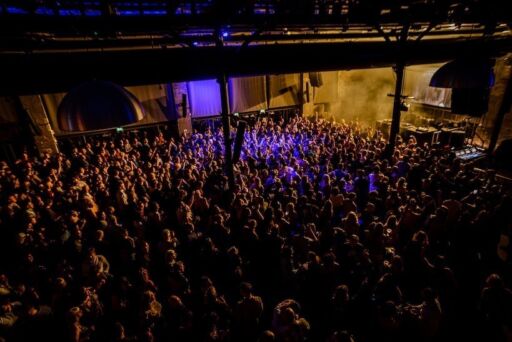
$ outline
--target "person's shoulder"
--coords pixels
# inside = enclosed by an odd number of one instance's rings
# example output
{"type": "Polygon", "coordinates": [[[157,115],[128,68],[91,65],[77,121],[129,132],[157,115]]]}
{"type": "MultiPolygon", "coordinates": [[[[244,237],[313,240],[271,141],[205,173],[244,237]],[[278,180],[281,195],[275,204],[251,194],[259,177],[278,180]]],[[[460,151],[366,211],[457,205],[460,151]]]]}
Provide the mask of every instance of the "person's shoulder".
{"type": "Polygon", "coordinates": [[[494,292],[492,288],[488,287],[484,287],[481,292],[481,300],[484,302],[489,301],[493,296],[493,292],[494,292]]]}
{"type": "Polygon", "coordinates": [[[98,254],[97,256],[100,261],[108,263],[108,262],[107,258],[103,255],[98,254]]]}
{"type": "Polygon", "coordinates": [[[252,295],[250,298],[251,302],[257,304],[262,304],[263,302],[262,298],[261,297],[256,295],[252,295]]]}

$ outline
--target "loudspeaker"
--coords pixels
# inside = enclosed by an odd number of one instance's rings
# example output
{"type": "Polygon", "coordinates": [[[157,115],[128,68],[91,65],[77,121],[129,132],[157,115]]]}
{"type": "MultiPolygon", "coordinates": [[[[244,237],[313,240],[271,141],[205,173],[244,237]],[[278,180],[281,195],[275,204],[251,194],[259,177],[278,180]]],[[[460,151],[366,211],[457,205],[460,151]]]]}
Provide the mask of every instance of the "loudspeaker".
{"type": "Polygon", "coordinates": [[[188,110],[187,101],[187,96],[184,92],[184,94],[182,94],[182,116],[184,119],[187,115],[187,108],[188,110]]]}
{"type": "Polygon", "coordinates": [[[461,148],[464,146],[465,138],[465,131],[452,131],[450,135],[450,141],[449,143],[451,147],[457,148],[461,148]]]}
{"type": "Polygon", "coordinates": [[[244,136],[244,134],[247,124],[245,121],[241,120],[238,123],[237,129],[234,146],[233,153],[233,163],[236,163],[239,159],[244,136]]]}
{"type": "Polygon", "coordinates": [[[169,127],[171,132],[173,136],[178,137],[180,137],[186,134],[191,134],[192,132],[192,125],[191,116],[183,118],[179,118],[175,120],[170,120],[169,123],[169,127]]]}
{"type": "Polygon", "coordinates": [[[441,132],[439,141],[443,147],[444,146],[449,145],[453,129],[443,128],[441,128],[441,132]]]}
{"type": "Polygon", "coordinates": [[[489,96],[490,91],[489,88],[475,88],[461,89],[456,88],[452,89],[451,106],[451,112],[455,114],[463,114],[478,117],[482,115],[487,112],[488,108],[489,96]]]}
{"type": "Polygon", "coordinates": [[[310,82],[312,87],[321,87],[323,84],[322,74],[319,72],[310,72],[309,74],[310,82]]]}

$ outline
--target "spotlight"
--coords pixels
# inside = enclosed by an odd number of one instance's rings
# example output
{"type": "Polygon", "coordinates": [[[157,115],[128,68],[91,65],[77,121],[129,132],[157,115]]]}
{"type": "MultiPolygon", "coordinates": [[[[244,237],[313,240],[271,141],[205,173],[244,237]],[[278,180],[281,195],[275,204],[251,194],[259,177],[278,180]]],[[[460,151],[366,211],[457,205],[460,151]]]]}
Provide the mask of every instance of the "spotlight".
{"type": "Polygon", "coordinates": [[[227,38],[229,35],[229,33],[225,31],[223,32],[222,33],[222,37],[227,38]]]}

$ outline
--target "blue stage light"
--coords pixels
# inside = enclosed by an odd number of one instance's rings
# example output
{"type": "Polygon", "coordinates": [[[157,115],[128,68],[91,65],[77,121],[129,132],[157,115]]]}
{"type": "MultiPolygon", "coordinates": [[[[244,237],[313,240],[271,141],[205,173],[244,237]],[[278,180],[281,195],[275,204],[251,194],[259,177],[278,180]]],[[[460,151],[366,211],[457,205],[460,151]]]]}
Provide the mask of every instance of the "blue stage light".
{"type": "Polygon", "coordinates": [[[45,7],[40,7],[35,10],[35,14],[40,15],[54,15],[55,13],[53,9],[45,7]]]}
{"type": "Polygon", "coordinates": [[[118,10],[117,13],[120,16],[135,16],[140,15],[140,11],[136,10],[118,10]]]}
{"type": "Polygon", "coordinates": [[[28,11],[22,8],[10,6],[8,7],[7,8],[7,13],[12,14],[28,14],[28,11]]]}
{"type": "Polygon", "coordinates": [[[177,15],[190,15],[192,14],[192,10],[190,4],[185,4],[176,8],[175,13],[177,15]]]}
{"type": "Polygon", "coordinates": [[[82,14],[80,10],[74,9],[60,9],[59,11],[59,15],[64,16],[79,16],[82,14]]]}
{"type": "Polygon", "coordinates": [[[84,14],[87,16],[98,16],[102,15],[102,12],[99,10],[98,10],[89,9],[85,10],[84,14]]]}
{"type": "Polygon", "coordinates": [[[143,13],[143,15],[152,15],[156,16],[165,15],[167,14],[167,11],[165,10],[144,10],[143,13]]]}

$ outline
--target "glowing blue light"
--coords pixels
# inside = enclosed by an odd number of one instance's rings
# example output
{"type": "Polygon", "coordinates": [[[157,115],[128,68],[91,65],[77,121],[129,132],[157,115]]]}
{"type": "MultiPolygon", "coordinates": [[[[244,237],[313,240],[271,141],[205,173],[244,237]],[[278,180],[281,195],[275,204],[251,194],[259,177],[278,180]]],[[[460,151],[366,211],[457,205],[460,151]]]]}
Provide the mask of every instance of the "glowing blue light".
{"type": "Polygon", "coordinates": [[[222,33],[222,37],[226,38],[227,37],[229,36],[229,33],[225,31],[222,33]]]}
{"type": "Polygon", "coordinates": [[[118,15],[123,16],[135,16],[140,15],[140,11],[136,10],[118,10],[117,13],[118,15]]]}
{"type": "Polygon", "coordinates": [[[7,13],[12,14],[28,14],[28,11],[22,8],[9,6],[8,8],[7,6],[7,13]]]}
{"type": "Polygon", "coordinates": [[[193,42],[193,44],[192,42],[193,46],[197,46],[200,44],[197,42],[193,42]]]}
{"type": "Polygon", "coordinates": [[[100,10],[96,10],[88,9],[86,10],[85,10],[84,14],[87,16],[98,16],[102,15],[102,12],[100,10]]]}
{"type": "Polygon", "coordinates": [[[214,78],[210,80],[192,81],[187,83],[187,87],[190,109],[193,117],[209,116],[219,114],[222,110],[220,96],[220,86],[214,78]]]}
{"type": "Polygon", "coordinates": [[[81,11],[80,10],[72,9],[60,9],[59,11],[59,15],[64,16],[79,16],[81,15],[81,11]]]}
{"type": "Polygon", "coordinates": [[[55,13],[53,9],[44,7],[40,7],[35,10],[35,14],[40,15],[54,15],[55,13]]]}
{"type": "Polygon", "coordinates": [[[191,7],[190,4],[184,4],[183,6],[179,7],[176,8],[175,14],[178,15],[191,15],[192,13],[191,7]]]}
{"type": "Polygon", "coordinates": [[[167,13],[167,11],[165,10],[144,10],[143,13],[143,15],[166,15],[167,13]]]}

